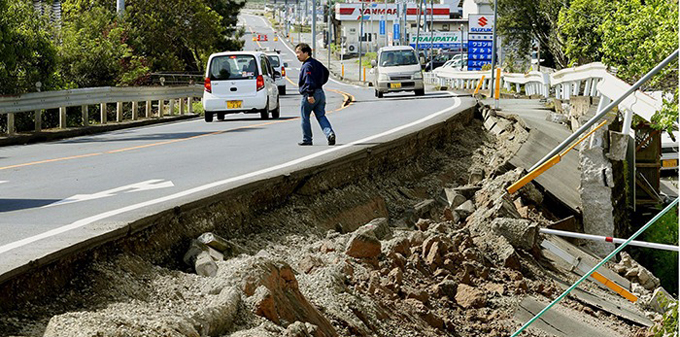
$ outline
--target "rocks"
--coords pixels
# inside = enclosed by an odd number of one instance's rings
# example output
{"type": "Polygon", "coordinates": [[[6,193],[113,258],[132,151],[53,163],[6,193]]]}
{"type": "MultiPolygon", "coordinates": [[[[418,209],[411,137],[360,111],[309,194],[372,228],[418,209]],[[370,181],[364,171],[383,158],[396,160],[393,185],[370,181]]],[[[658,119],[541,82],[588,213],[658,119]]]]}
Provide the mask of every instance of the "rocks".
{"type": "Polygon", "coordinates": [[[445,200],[449,208],[454,209],[464,203],[467,199],[463,194],[456,190],[452,188],[444,188],[442,191],[442,199],[445,200]]]}
{"type": "Polygon", "coordinates": [[[414,206],[414,217],[419,218],[431,219],[436,217],[437,213],[436,209],[437,204],[434,199],[427,199],[420,202],[414,206]]]}
{"type": "Polygon", "coordinates": [[[612,268],[618,273],[633,282],[639,283],[643,287],[649,291],[653,291],[660,286],[660,280],[657,278],[648,270],[631,258],[630,255],[624,252],[620,252],[621,261],[612,268]]]}
{"type": "Polygon", "coordinates": [[[528,251],[529,251],[537,245],[539,239],[538,234],[538,225],[528,220],[507,218],[495,218],[491,224],[491,228],[498,234],[506,238],[514,247],[528,251]]]}
{"type": "Polygon", "coordinates": [[[192,240],[189,250],[185,254],[183,260],[187,265],[193,266],[197,274],[206,277],[214,277],[217,273],[218,267],[210,253],[208,246],[196,240],[192,240]]]}
{"type": "Polygon", "coordinates": [[[296,321],[307,322],[319,327],[315,336],[337,336],[337,333],[328,320],[312,305],[306,299],[299,290],[294,271],[285,261],[271,260],[264,258],[254,258],[245,273],[241,285],[243,291],[247,297],[247,301],[255,314],[266,318],[277,324],[284,326],[296,321]]]}
{"type": "Polygon", "coordinates": [[[246,252],[244,248],[233,242],[229,240],[223,238],[215,234],[210,232],[206,232],[199,236],[197,240],[216,250],[222,254],[226,257],[233,257],[246,252]]]}
{"type": "Polygon", "coordinates": [[[467,200],[462,204],[455,209],[455,210],[462,218],[466,218],[470,215],[475,211],[475,208],[473,203],[471,200],[467,200]]]}
{"type": "Polygon", "coordinates": [[[486,304],[486,299],[485,294],[481,291],[465,284],[458,285],[455,297],[456,302],[462,307],[466,309],[471,308],[480,308],[486,304]]]}
{"type": "Polygon", "coordinates": [[[372,220],[372,221],[356,230],[356,232],[374,235],[377,239],[382,240],[389,238],[393,234],[389,226],[387,218],[377,218],[372,220]]]}
{"type": "Polygon", "coordinates": [[[452,280],[445,280],[436,285],[437,292],[444,296],[445,296],[452,300],[456,298],[455,297],[457,292],[457,288],[458,286],[456,282],[452,280]]]}
{"type": "Polygon", "coordinates": [[[352,236],[347,245],[345,252],[348,255],[357,258],[365,258],[369,259],[377,257],[381,252],[381,242],[373,235],[357,232],[355,232],[352,236]]]}

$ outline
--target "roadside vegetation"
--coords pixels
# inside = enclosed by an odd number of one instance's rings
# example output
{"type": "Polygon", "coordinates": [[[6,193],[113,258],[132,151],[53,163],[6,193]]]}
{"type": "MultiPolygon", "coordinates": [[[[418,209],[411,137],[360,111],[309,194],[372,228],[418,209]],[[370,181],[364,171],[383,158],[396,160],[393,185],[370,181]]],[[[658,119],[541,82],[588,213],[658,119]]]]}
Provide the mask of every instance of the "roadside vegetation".
{"type": "MultiPolygon", "coordinates": [[[[639,79],[678,48],[678,0],[547,0],[543,1],[525,0],[499,0],[499,33],[512,48],[507,59],[525,59],[540,44],[542,65],[558,69],[602,61],[622,80],[631,83],[639,79]]],[[[642,88],[646,91],[665,91],[668,97],[664,101],[664,108],[653,119],[655,128],[669,130],[678,119],[678,59],[656,76],[642,88]]]]}
{"type": "Polygon", "coordinates": [[[10,95],[36,91],[36,82],[40,82],[42,91],[98,86],[121,86],[144,84],[151,73],[162,71],[194,72],[202,70],[209,55],[216,51],[241,49],[243,43],[240,39],[242,32],[236,28],[237,17],[244,3],[237,0],[181,0],[168,2],[159,0],[127,0],[125,16],[117,17],[115,2],[99,0],[62,0],[61,23],[56,19],[50,5],[45,5],[43,14],[35,10],[32,2],[24,0],[0,0],[0,70],[0,95],[10,95]]]}

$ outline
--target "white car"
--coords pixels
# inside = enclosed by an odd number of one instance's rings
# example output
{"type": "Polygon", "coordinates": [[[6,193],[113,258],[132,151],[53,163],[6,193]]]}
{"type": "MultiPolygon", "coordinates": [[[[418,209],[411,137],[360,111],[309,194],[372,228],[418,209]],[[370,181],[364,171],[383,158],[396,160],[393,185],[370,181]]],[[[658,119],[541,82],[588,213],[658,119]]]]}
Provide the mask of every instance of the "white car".
{"type": "Polygon", "coordinates": [[[215,113],[219,120],[223,120],[225,114],[240,113],[259,113],[262,119],[268,119],[271,112],[272,118],[279,118],[280,113],[279,94],[276,82],[277,76],[266,55],[261,52],[223,52],[210,55],[205,75],[203,102],[206,122],[212,122],[215,113]]]}
{"type": "Polygon", "coordinates": [[[287,63],[283,62],[282,58],[281,58],[280,54],[276,53],[266,53],[267,56],[275,72],[278,72],[278,78],[276,79],[276,83],[278,87],[279,95],[286,95],[286,71],[287,63]]]}
{"type": "Polygon", "coordinates": [[[391,47],[382,47],[378,52],[378,60],[372,60],[373,73],[375,77],[373,82],[375,87],[375,97],[382,98],[384,93],[407,91],[414,91],[417,96],[423,96],[425,91],[422,71],[415,54],[415,50],[409,46],[395,46],[391,47]]]}

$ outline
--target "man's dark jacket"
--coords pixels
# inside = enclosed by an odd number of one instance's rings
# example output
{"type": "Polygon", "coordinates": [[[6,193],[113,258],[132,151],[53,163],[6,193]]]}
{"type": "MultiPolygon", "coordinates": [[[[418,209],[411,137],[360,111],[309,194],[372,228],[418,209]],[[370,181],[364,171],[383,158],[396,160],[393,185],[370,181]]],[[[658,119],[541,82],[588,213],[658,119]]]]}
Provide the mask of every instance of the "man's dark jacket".
{"type": "Polygon", "coordinates": [[[327,82],[329,75],[328,69],[321,63],[310,56],[303,64],[300,70],[299,79],[299,92],[303,95],[312,96],[316,89],[321,89],[323,85],[327,82]]]}

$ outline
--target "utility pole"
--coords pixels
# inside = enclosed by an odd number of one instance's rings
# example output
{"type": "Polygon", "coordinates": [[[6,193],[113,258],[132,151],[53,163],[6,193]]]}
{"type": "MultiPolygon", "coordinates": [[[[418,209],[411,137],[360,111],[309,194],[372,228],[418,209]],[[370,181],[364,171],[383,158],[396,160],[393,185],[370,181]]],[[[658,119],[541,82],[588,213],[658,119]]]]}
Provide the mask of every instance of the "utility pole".
{"type": "MultiPolygon", "coordinates": [[[[491,96],[496,97],[494,96],[495,88],[495,82],[496,58],[496,42],[497,20],[497,16],[498,0],[494,0],[494,25],[492,41],[492,58],[491,81],[491,85],[490,83],[491,91],[491,96]]],[[[499,104],[498,99],[495,99],[495,109],[499,109],[499,104]]]]}
{"type": "Polygon", "coordinates": [[[433,53],[434,37],[433,39],[434,31],[434,20],[433,15],[434,11],[433,10],[434,0],[431,0],[431,4],[430,9],[431,9],[430,18],[430,31],[431,35],[430,44],[430,72],[434,71],[433,70],[433,53]]]}
{"type": "Polygon", "coordinates": [[[327,0],[328,11],[327,20],[327,39],[328,59],[328,69],[331,69],[331,8],[332,8],[331,4],[331,0],[327,0]]]}
{"type": "Polygon", "coordinates": [[[315,54],[316,52],[316,0],[312,0],[312,49],[315,54]]]}
{"type": "Polygon", "coordinates": [[[358,49],[359,53],[359,76],[358,78],[360,82],[361,80],[362,64],[362,47],[364,35],[363,27],[364,17],[364,4],[362,1],[361,6],[360,28],[359,47],[358,49]]]}
{"type": "Polygon", "coordinates": [[[419,47],[420,26],[420,19],[422,8],[422,4],[424,0],[421,0],[420,4],[419,5],[416,1],[417,7],[417,16],[416,31],[417,29],[416,36],[416,45],[415,50],[420,64],[419,47]]]}
{"type": "Polygon", "coordinates": [[[125,0],[117,0],[117,14],[120,18],[121,17],[124,15],[125,9],[125,0]]]}

